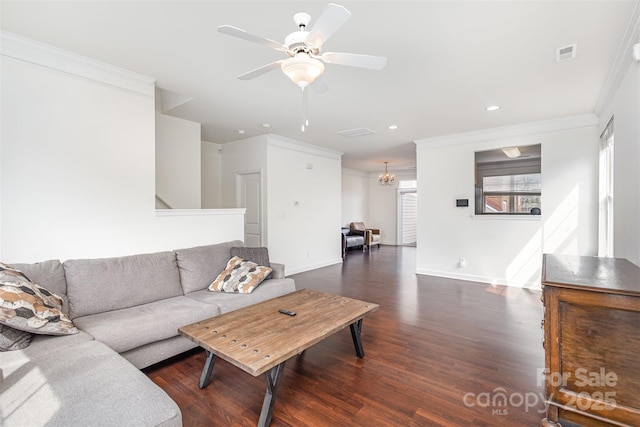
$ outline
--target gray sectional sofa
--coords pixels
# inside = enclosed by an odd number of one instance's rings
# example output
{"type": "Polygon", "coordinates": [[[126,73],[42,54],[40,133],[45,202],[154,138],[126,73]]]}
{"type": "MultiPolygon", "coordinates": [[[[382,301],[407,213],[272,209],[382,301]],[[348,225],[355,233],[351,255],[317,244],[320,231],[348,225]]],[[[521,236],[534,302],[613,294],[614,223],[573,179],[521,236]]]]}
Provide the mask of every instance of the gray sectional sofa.
{"type": "MultiPolygon", "coordinates": [[[[177,329],[181,326],[295,291],[295,281],[284,277],[284,265],[271,263],[272,275],[249,294],[237,294],[207,291],[207,287],[226,266],[232,247],[242,246],[241,240],[158,253],[101,259],[54,260],[31,264],[10,264],[22,271],[34,282],[62,296],[65,301],[64,308],[78,329],[79,334],[60,336],[34,335],[30,346],[22,350],[0,352],[0,425],[13,426],[182,426],[181,410],[171,398],[142,373],[141,369],[195,347],[194,343],[178,335],[177,329]]],[[[199,372],[194,372],[194,381],[198,380],[199,372]]]]}

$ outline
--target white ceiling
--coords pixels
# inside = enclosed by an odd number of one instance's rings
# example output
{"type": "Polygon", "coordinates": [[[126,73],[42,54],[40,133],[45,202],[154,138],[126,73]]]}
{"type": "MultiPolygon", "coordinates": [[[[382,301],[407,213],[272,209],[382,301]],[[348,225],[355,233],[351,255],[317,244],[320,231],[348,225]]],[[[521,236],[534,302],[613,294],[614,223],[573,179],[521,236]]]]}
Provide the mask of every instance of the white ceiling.
{"type": "Polygon", "coordinates": [[[322,94],[309,91],[310,128],[301,133],[302,97],[299,89],[278,70],[249,81],[239,81],[236,76],[284,57],[280,52],[216,32],[219,25],[228,24],[279,42],[296,29],[291,16],[302,11],[317,19],[328,2],[306,1],[55,1],[1,1],[1,28],[157,79],[158,87],[195,99],[174,109],[169,114],[202,123],[203,140],[224,143],[268,132],[343,152],[343,166],[366,171],[379,171],[387,160],[391,170],[416,166],[413,140],[593,112],[634,11],[637,1],[340,1],[354,16],[325,43],[323,50],[388,56],[387,68],[378,71],[327,64],[324,79],[331,90],[322,94]],[[577,42],[577,58],[563,63],[555,63],[555,49],[577,42]],[[353,128],[370,128],[376,134],[348,139],[336,133],[353,128]],[[498,112],[486,112],[485,107],[496,103],[502,107],[498,112]],[[388,131],[389,124],[398,124],[399,130],[388,131]],[[272,125],[267,131],[260,126],[263,122],[272,125]]]}

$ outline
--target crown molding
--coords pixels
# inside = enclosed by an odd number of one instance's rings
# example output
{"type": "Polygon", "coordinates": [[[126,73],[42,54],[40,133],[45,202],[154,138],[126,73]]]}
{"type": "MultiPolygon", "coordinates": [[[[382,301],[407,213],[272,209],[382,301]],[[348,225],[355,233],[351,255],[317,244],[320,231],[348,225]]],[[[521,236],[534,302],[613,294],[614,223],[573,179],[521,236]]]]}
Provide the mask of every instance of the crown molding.
{"type": "MultiPolygon", "coordinates": [[[[414,168],[397,169],[393,168],[389,168],[389,173],[394,175],[396,178],[416,178],[417,174],[417,170],[414,168]]],[[[377,179],[381,173],[384,173],[384,168],[381,168],[380,170],[368,172],[369,177],[374,177],[377,179]]]]}
{"type": "Polygon", "coordinates": [[[284,137],[280,135],[269,133],[267,140],[267,145],[304,153],[323,157],[336,160],[341,160],[342,152],[310,144],[284,137]]]}
{"type": "MultiPolygon", "coordinates": [[[[374,176],[378,177],[383,170],[383,167],[374,171],[365,171],[357,169],[342,167],[342,175],[362,177],[368,178],[374,176]]],[[[407,177],[416,176],[417,172],[416,167],[408,167],[397,169],[393,167],[390,167],[390,172],[397,176],[407,177]]]]}
{"type": "Polygon", "coordinates": [[[135,73],[65,50],[26,38],[17,34],[4,31],[0,32],[0,56],[11,58],[103,83],[145,95],[154,96],[155,92],[155,79],[135,73]]]}
{"type": "Polygon", "coordinates": [[[538,134],[587,127],[593,127],[598,125],[598,117],[594,114],[585,114],[543,121],[533,122],[516,125],[448,135],[440,137],[428,138],[414,141],[417,151],[456,145],[460,145],[490,140],[512,138],[521,136],[538,134]]]}
{"type": "Polygon", "coordinates": [[[640,42],[640,0],[636,0],[629,23],[627,27],[621,44],[618,50],[617,54],[595,108],[595,113],[599,118],[602,114],[606,106],[610,104],[618,89],[628,69],[634,61],[632,57],[632,50],[635,43],[640,42]]]}

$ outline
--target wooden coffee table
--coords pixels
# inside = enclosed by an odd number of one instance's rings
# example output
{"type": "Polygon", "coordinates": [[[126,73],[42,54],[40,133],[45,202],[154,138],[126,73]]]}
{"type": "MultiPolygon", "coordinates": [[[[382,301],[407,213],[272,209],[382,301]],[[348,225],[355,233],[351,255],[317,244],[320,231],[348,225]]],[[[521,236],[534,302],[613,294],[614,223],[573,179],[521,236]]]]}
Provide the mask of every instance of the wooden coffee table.
{"type": "Polygon", "coordinates": [[[305,289],[179,328],[179,333],[205,349],[208,355],[199,382],[200,389],[206,387],[210,382],[216,355],[256,377],[265,373],[267,388],[258,424],[259,427],[266,426],[270,424],[276,394],[286,361],[327,337],[349,325],[357,356],[363,358],[364,354],[361,339],[362,321],[365,316],[378,309],[380,305],[339,296],[305,289]],[[297,315],[291,316],[280,313],[280,309],[292,311],[297,315]]]}

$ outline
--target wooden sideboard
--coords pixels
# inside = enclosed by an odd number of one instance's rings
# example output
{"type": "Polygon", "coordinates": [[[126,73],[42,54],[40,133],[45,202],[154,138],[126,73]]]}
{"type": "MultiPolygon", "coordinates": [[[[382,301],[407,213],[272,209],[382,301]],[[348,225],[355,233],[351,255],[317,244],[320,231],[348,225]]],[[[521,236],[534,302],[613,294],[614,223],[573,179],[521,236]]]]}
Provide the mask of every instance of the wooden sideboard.
{"type": "Polygon", "coordinates": [[[640,426],[640,268],[624,259],[556,255],[544,254],[542,279],[544,310],[545,388],[547,403],[546,417],[541,424],[546,427],[560,426],[564,420],[586,426],[640,426]]]}

